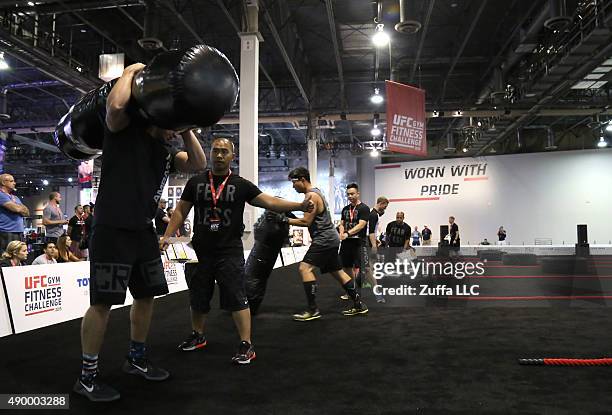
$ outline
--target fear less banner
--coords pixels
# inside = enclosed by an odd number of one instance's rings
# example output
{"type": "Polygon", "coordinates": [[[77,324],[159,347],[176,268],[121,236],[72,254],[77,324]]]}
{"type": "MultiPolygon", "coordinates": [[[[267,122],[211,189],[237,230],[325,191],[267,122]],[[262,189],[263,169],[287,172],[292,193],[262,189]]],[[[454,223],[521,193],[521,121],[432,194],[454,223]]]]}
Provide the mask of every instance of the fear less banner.
{"type": "Polygon", "coordinates": [[[425,124],[426,120],[425,109],[425,91],[421,89],[390,81],[386,81],[387,113],[386,112],[387,125],[387,132],[386,136],[388,149],[395,152],[417,155],[426,156],[427,152],[425,124]]]}

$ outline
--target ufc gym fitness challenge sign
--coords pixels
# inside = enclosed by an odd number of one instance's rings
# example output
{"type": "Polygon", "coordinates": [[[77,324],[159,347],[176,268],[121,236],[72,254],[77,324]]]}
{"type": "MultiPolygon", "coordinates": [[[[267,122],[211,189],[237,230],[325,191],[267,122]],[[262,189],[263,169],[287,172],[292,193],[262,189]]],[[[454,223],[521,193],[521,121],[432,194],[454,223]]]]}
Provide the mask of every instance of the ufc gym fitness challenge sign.
{"type": "Polygon", "coordinates": [[[425,91],[417,88],[390,81],[386,81],[387,108],[386,113],[387,126],[386,137],[388,147],[391,151],[422,156],[426,156],[427,152],[426,133],[425,128],[426,124],[425,103],[425,91]]]}

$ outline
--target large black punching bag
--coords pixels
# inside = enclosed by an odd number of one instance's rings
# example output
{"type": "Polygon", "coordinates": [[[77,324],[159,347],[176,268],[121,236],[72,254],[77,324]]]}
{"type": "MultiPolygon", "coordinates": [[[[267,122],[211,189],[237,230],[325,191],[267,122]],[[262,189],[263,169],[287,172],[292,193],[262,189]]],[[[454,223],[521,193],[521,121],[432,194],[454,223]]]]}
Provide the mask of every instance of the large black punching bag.
{"type": "Polygon", "coordinates": [[[78,100],[77,103],[70,108],[68,113],[61,118],[55,130],[54,137],[55,143],[68,157],[79,160],[85,160],[97,157],[102,153],[102,148],[104,136],[104,126],[106,114],[106,99],[116,81],[116,79],[106,83],[100,87],[90,91],[78,100]]]}
{"type": "Polygon", "coordinates": [[[152,124],[165,129],[179,130],[213,125],[221,119],[226,112],[230,110],[237,100],[239,89],[238,77],[232,65],[223,53],[212,47],[205,45],[197,45],[185,51],[172,50],[158,54],[144,69],[135,75],[132,87],[132,94],[142,116],[152,124]]]}
{"type": "MultiPolygon", "coordinates": [[[[229,60],[217,49],[204,45],[197,45],[185,51],[172,50],[158,54],[144,69],[135,75],[132,87],[132,99],[128,108],[131,117],[165,129],[180,130],[197,127],[205,127],[215,124],[236,102],[239,89],[238,77],[229,60]]],[[[56,144],[64,154],[73,159],[85,160],[97,157],[102,153],[106,112],[106,100],[116,80],[112,80],[84,95],[59,122],[55,130],[54,139],[56,144]]]]}
{"type": "Polygon", "coordinates": [[[286,214],[281,214],[266,210],[258,220],[255,225],[255,244],[248,257],[246,263],[245,268],[247,295],[251,312],[253,315],[257,313],[265,294],[268,279],[283,245],[288,240],[289,226],[287,222],[287,217],[296,217],[290,213],[286,214]]]}

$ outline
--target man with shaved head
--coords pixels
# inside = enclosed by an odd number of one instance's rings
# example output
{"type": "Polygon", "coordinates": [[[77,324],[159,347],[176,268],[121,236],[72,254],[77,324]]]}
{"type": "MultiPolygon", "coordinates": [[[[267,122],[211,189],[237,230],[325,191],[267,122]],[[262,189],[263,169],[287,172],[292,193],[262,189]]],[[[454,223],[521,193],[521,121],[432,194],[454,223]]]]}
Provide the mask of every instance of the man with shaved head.
{"type": "Polygon", "coordinates": [[[0,175],[0,249],[4,250],[10,241],[17,240],[23,240],[24,223],[22,218],[30,215],[29,210],[21,201],[18,197],[12,194],[16,188],[16,183],[13,176],[5,173],[0,175]]]}
{"type": "Polygon", "coordinates": [[[302,203],[291,202],[262,193],[255,184],[231,172],[230,165],[234,158],[234,145],[228,138],[218,138],[213,140],[210,155],[211,169],[202,174],[192,177],[187,183],[160,243],[160,248],[165,249],[168,245],[168,239],[175,234],[184,221],[192,207],[194,208],[194,219],[192,244],[198,258],[198,268],[189,281],[192,333],[177,347],[183,351],[188,352],[204,348],[207,343],[205,335],[205,325],[216,283],[219,288],[221,308],[231,312],[240,340],[237,352],[232,359],[233,363],[241,365],[249,364],[256,357],[255,350],[251,342],[251,315],[246,293],[246,282],[242,236],[244,227],[243,218],[245,203],[278,212],[300,211],[313,211],[314,204],[307,195],[302,203]]]}

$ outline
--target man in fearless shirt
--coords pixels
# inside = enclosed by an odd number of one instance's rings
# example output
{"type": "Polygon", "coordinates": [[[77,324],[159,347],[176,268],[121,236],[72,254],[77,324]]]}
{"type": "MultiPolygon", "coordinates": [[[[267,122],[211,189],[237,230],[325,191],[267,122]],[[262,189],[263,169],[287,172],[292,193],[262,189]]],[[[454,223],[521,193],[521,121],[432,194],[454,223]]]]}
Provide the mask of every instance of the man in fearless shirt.
{"type": "Polygon", "coordinates": [[[253,183],[231,172],[230,165],[234,157],[234,147],[232,142],[225,138],[217,138],[212,143],[210,158],[213,164],[212,169],[189,179],[160,244],[161,249],[168,247],[168,238],[175,234],[193,206],[195,215],[194,219],[192,244],[199,261],[198,267],[189,284],[192,322],[192,334],[178,346],[180,350],[191,351],[204,347],[207,343],[204,335],[206,318],[210,310],[210,304],[214,291],[215,281],[219,284],[221,308],[231,311],[241,341],[232,361],[238,364],[247,364],[257,356],[251,342],[251,316],[246,293],[246,279],[244,271],[244,257],[242,241],[243,227],[243,215],[245,203],[278,212],[300,211],[312,211],[314,206],[308,195],[302,203],[291,202],[262,193],[253,183]]]}
{"type": "Polygon", "coordinates": [[[411,227],[404,222],[404,212],[396,212],[396,221],[391,222],[387,225],[385,235],[386,235],[385,239],[388,247],[389,257],[385,262],[394,262],[398,253],[410,248],[411,227]]]}
{"type": "Polygon", "coordinates": [[[90,306],[83,318],[81,331],[82,353],[82,372],[73,390],[93,401],[112,401],[120,398],[120,394],[113,388],[98,380],[98,357],[103,341],[111,306],[124,303],[128,286],[134,299],[130,314],[131,326],[131,340],[127,359],[122,368],[124,372],[152,381],[162,381],[170,377],[167,371],[153,365],[147,358],[145,345],[153,310],[153,297],[168,293],[168,291],[153,222],[159,199],[170,172],[175,169],[185,172],[202,171],[206,165],[206,156],[192,131],[181,132],[186,151],[178,152],[170,147],[168,142],[176,133],[131,118],[127,111],[134,75],[145,67],[142,63],[127,66],[107,97],[101,178],[96,203],[96,214],[90,244],[90,306]]]}
{"type": "Polygon", "coordinates": [[[343,268],[346,273],[354,278],[358,287],[361,288],[362,278],[355,277],[354,272],[354,268],[359,268],[361,275],[370,267],[367,243],[367,228],[369,216],[369,207],[360,201],[360,195],[357,183],[352,183],[347,186],[347,197],[350,203],[342,209],[341,216],[341,220],[339,228],[341,244],[340,251],[340,256],[343,268]]]}

